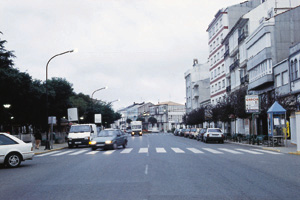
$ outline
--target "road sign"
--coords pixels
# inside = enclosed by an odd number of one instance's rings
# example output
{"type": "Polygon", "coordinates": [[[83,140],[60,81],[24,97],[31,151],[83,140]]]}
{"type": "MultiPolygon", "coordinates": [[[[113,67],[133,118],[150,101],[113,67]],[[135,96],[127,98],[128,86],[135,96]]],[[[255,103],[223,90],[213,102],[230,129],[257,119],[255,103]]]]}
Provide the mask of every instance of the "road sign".
{"type": "Polygon", "coordinates": [[[245,100],[246,112],[249,113],[259,113],[260,109],[259,102],[260,104],[259,100],[259,96],[257,95],[247,95],[245,96],[245,100]]]}
{"type": "Polygon", "coordinates": [[[95,123],[102,123],[102,118],[101,114],[95,114],[95,123]]]}
{"type": "Polygon", "coordinates": [[[77,108],[69,108],[68,111],[68,121],[78,121],[78,113],[77,108]]]}

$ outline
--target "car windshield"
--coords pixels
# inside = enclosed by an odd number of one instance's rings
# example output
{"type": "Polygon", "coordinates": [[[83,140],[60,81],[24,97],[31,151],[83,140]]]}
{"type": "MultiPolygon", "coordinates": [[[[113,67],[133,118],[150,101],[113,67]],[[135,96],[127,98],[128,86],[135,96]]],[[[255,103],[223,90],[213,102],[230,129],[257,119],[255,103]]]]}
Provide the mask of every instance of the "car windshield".
{"type": "Polygon", "coordinates": [[[78,126],[71,126],[70,131],[70,133],[78,133],[85,132],[89,132],[91,131],[91,127],[88,125],[82,125],[78,126]]]}
{"type": "Polygon", "coordinates": [[[140,125],[132,125],[132,129],[141,129],[143,127],[140,125]]]}
{"type": "Polygon", "coordinates": [[[208,132],[217,132],[221,133],[221,130],[219,129],[208,129],[208,132]]]}
{"type": "Polygon", "coordinates": [[[101,131],[98,135],[98,137],[109,137],[113,136],[117,134],[115,130],[105,130],[101,131]]]}

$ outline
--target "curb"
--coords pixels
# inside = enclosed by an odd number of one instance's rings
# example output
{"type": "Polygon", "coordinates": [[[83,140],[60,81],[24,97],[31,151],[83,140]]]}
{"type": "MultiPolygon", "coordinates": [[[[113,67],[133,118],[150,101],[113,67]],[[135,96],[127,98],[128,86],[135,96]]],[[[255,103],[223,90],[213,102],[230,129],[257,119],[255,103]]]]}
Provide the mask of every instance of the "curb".
{"type": "Polygon", "coordinates": [[[41,152],[37,152],[33,154],[36,155],[47,153],[53,151],[61,150],[66,148],[68,147],[62,147],[60,148],[59,148],[48,150],[41,152]]]}
{"type": "Polygon", "coordinates": [[[277,152],[281,152],[281,151],[277,149],[263,148],[261,149],[271,151],[277,152]]]}
{"type": "Polygon", "coordinates": [[[289,152],[289,154],[294,155],[300,155],[300,151],[296,151],[298,152],[289,152]]]}

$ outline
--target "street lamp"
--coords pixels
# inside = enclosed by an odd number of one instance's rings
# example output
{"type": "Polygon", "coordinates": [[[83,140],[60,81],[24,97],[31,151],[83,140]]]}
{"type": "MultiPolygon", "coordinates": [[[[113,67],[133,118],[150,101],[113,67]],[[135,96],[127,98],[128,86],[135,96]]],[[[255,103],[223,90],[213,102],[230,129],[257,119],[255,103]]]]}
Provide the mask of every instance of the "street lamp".
{"type": "Polygon", "coordinates": [[[91,97],[93,100],[93,96],[95,92],[105,89],[108,89],[108,86],[106,86],[104,87],[96,90],[92,93],[91,97]]]}
{"type": "Polygon", "coordinates": [[[114,100],[108,103],[109,105],[115,102],[120,101],[120,99],[115,99],[117,100],[114,100]]]}
{"type": "Polygon", "coordinates": [[[4,108],[8,109],[12,106],[9,104],[4,104],[4,106],[3,104],[4,108]]]}
{"type": "MultiPolygon", "coordinates": [[[[47,124],[46,124],[48,128],[48,88],[47,84],[48,80],[48,66],[51,60],[58,56],[60,56],[65,54],[75,52],[73,51],[77,52],[77,49],[73,50],[71,50],[60,53],[55,55],[49,59],[46,65],[46,110],[47,124]]],[[[45,149],[50,149],[49,139],[48,135],[48,131],[47,129],[46,138],[46,144],[45,149]]]]}

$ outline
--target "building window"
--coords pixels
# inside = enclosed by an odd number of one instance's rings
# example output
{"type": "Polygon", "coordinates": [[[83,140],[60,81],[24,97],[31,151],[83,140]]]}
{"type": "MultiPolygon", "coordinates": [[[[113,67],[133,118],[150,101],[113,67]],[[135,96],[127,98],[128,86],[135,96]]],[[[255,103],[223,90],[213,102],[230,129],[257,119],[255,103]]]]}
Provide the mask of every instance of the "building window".
{"type": "Polygon", "coordinates": [[[295,71],[294,76],[295,74],[295,79],[299,78],[298,77],[298,71],[297,60],[294,61],[294,66],[295,70],[294,73],[295,71]]]}
{"type": "Polygon", "coordinates": [[[288,84],[288,72],[286,71],[282,73],[282,85],[284,85],[288,84]]]}
{"type": "Polygon", "coordinates": [[[291,76],[291,80],[294,80],[294,70],[293,61],[291,61],[290,66],[291,76]]]}
{"type": "Polygon", "coordinates": [[[220,75],[220,67],[218,67],[218,75],[220,75]]]}
{"type": "Polygon", "coordinates": [[[226,87],[225,86],[225,80],[222,80],[222,88],[226,87]]]}
{"type": "Polygon", "coordinates": [[[211,73],[211,81],[213,78],[213,70],[211,73]]]}
{"type": "Polygon", "coordinates": [[[282,85],[281,81],[281,77],[279,73],[278,75],[275,75],[275,81],[276,87],[280,87],[282,85]]]}

